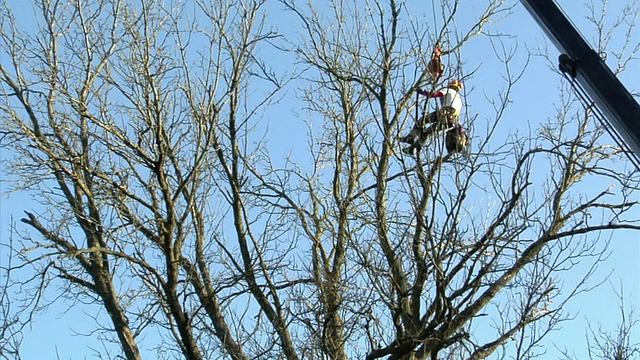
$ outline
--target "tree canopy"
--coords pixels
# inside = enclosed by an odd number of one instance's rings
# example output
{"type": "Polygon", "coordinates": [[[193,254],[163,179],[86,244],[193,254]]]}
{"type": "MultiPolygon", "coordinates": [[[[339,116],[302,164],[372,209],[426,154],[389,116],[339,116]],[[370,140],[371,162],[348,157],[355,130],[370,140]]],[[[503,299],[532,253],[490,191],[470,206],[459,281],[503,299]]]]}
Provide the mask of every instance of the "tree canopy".
{"type": "MultiPolygon", "coordinates": [[[[246,359],[432,359],[531,358],[544,354],[539,341],[569,317],[564,304],[586,288],[585,281],[564,285],[562,275],[580,261],[590,264],[580,279],[586,280],[606,254],[606,239],[617,230],[640,231],[638,193],[639,175],[569,84],[539,92],[557,94],[554,114],[540,116],[513,102],[513,94],[535,53],[517,47],[493,25],[511,15],[515,4],[496,0],[474,2],[474,9],[462,8],[462,1],[438,1],[421,9],[402,1],[335,1],[319,4],[282,0],[199,0],[192,2],[93,0],[63,2],[47,0],[35,2],[35,22],[24,25],[7,3],[2,4],[0,115],[2,130],[3,163],[15,192],[32,194],[38,206],[28,208],[3,243],[2,328],[0,358],[19,359],[21,333],[51,301],[65,304],[71,313],[77,308],[97,309],[95,333],[107,344],[99,356],[127,358],[246,359]],[[460,120],[472,137],[468,152],[446,155],[443,133],[434,135],[416,158],[402,153],[399,138],[411,128],[422,113],[438,107],[436,99],[416,98],[417,89],[438,90],[455,78],[463,82],[464,107],[460,120]],[[439,44],[446,70],[435,82],[430,76],[427,65],[439,44]],[[486,50],[473,61],[463,54],[480,38],[486,50]],[[502,65],[488,74],[481,61],[502,65]]],[[[612,54],[617,74],[638,61],[639,42],[630,36],[638,17],[630,4],[617,18],[616,28],[626,29],[619,49],[608,48],[612,33],[594,5],[591,19],[599,38],[598,50],[612,54]]]]}

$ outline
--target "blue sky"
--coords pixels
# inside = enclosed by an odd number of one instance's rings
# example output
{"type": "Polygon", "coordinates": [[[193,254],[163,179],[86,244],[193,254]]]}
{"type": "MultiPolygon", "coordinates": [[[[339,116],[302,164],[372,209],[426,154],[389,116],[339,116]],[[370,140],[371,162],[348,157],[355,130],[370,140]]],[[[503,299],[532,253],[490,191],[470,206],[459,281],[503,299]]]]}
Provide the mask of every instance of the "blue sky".
{"type": "MultiPolygon", "coordinates": [[[[580,352],[585,346],[585,337],[589,323],[595,326],[601,324],[604,330],[614,331],[619,319],[618,298],[615,293],[623,286],[625,303],[628,307],[640,305],[640,236],[636,233],[622,231],[615,233],[610,239],[604,235],[600,241],[611,241],[609,257],[599,266],[590,283],[605,282],[590,292],[578,295],[566,305],[576,316],[574,321],[564,323],[561,329],[549,335],[546,340],[549,358],[559,358],[554,346],[571,348],[578,358],[584,358],[580,352]]],[[[553,116],[554,104],[557,100],[558,88],[562,81],[557,74],[549,69],[550,65],[554,66],[558,53],[523,7],[518,3],[510,17],[490,27],[492,31],[501,32],[513,36],[506,43],[517,48],[514,67],[524,66],[528,52],[536,52],[540,49],[547,50],[549,57],[532,56],[523,77],[514,89],[512,101],[518,105],[510,107],[501,126],[505,136],[513,131],[535,125],[540,117],[553,116]]],[[[61,359],[75,359],[82,355],[91,358],[88,347],[102,352],[102,346],[96,337],[72,336],[76,333],[89,333],[95,326],[82,312],[96,312],[94,308],[80,307],[64,312],[68,304],[59,304],[52,307],[38,316],[32,327],[26,330],[23,346],[24,359],[54,358],[57,353],[61,359]]],[[[481,116],[490,114],[482,96],[483,90],[500,84],[499,75],[502,70],[494,59],[488,56],[487,42],[477,38],[462,49],[460,55],[469,67],[481,66],[475,77],[467,84],[467,88],[474,89],[467,101],[481,116]]],[[[305,130],[304,124],[295,121],[294,108],[296,102],[282,101],[268,115],[271,127],[275,133],[272,142],[279,145],[273,148],[274,153],[280,156],[303,149],[307,141],[303,138],[279,137],[278,130],[296,128],[301,131],[305,130]]],[[[35,202],[23,194],[7,194],[7,184],[3,181],[0,187],[2,192],[0,212],[0,233],[5,241],[9,233],[10,219],[19,219],[25,210],[38,206],[35,202]]],[[[584,6],[572,0],[557,1],[589,41],[593,41],[593,33],[584,17],[587,13],[584,6]]],[[[631,91],[640,92],[640,65],[637,61],[620,78],[631,91]]],[[[567,286],[578,279],[586,269],[586,264],[574,268],[566,274],[565,282],[567,286]]],[[[274,23],[284,23],[290,19],[281,15],[276,6],[270,19],[274,23]]],[[[31,21],[32,15],[26,6],[17,12],[23,22],[31,21]]],[[[616,34],[611,43],[612,49],[621,46],[621,34],[616,34]]],[[[616,16],[615,4],[609,4],[611,8],[607,20],[612,21],[616,16]]],[[[640,33],[637,29],[632,35],[632,43],[640,43],[640,33]]],[[[8,4],[15,10],[22,1],[18,0],[8,0],[8,4]]],[[[419,8],[422,1],[410,1],[409,6],[419,8]]],[[[640,342],[640,331],[635,331],[635,343],[640,342]]],[[[5,261],[6,254],[0,254],[0,261],[5,261]]],[[[475,9],[467,8],[468,13],[472,15],[475,9]]],[[[430,12],[430,5],[421,11],[430,12]]],[[[2,157],[10,156],[4,149],[2,157]]],[[[637,193],[635,199],[640,200],[637,193]]]]}
{"type": "MultiPolygon", "coordinates": [[[[561,330],[551,334],[545,341],[561,347],[565,345],[573,349],[577,359],[586,358],[580,351],[580,347],[586,347],[585,337],[589,323],[595,330],[601,325],[603,330],[614,331],[620,319],[619,300],[615,293],[623,289],[625,306],[628,309],[640,306],[640,236],[638,232],[616,232],[611,238],[610,255],[598,268],[592,282],[604,281],[603,285],[572,300],[568,305],[576,315],[576,319],[563,325],[561,330]]],[[[556,2],[592,46],[596,44],[595,32],[591,23],[585,18],[588,14],[584,6],[574,1],[564,0],[556,2]]],[[[521,6],[517,8],[519,20],[513,30],[520,28],[533,44],[543,44],[548,47],[550,56],[555,59],[559,53],[527,14],[521,6]]],[[[540,69],[538,73],[529,73],[531,86],[529,90],[535,94],[549,90],[549,86],[560,81],[554,73],[540,69]]],[[[640,88],[640,65],[636,60],[630,69],[618,77],[629,90],[638,94],[640,88]]],[[[605,22],[608,26],[617,18],[623,2],[610,2],[605,22]]],[[[611,43],[611,48],[619,48],[621,40],[625,38],[622,33],[625,30],[621,27],[614,30],[611,43]]],[[[638,44],[640,40],[640,31],[636,28],[631,35],[631,43],[638,44]]],[[[634,332],[634,343],[640,343],[640,331],[636,328],[634,332]]],[[[615,67],[610,56],[607,60],[610,67],[615,67]]],[[[555,358],[553,349],[549,348],[551,358],[555,358]]],[[[518,101],[528,101],[526,95],[518,101]]],[[[639,200],[640,196],[636,193],[634,199],[639,200]]],[[[604,237],[599,241],[606,241],[608,237],[604,237]]],[[[539,102],[537,106],[546,106],[539,102]]],[[[569,277],[576,274],[567,274],[569,277]]]]}

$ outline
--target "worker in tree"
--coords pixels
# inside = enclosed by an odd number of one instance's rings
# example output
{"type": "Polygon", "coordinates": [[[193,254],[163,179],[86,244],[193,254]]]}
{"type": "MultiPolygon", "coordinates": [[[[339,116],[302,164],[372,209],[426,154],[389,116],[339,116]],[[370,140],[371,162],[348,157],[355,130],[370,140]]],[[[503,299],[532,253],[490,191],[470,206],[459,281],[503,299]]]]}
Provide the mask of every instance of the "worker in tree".
{"type": "Polygon", "coordinates": [[[433,51],[431,59],[427,65],[427,71],[431,78],[433,84],[436,84],[438,79],[444,72],[444,65],[441,60],[441,52],[440,47],[436,45],[433,51]]]}
{"type": "Polygon", "coordinates": [[[447,127],[451,127],[458,124],[458,119],[463,105],[462,98],[459,92],[462,90],[463,86],[462,82],[458,80],[452,80],[446,88],[442,90],[433,92],[429,92],[419,89],[417,90],[420,94],[429,98],[436,97],[441,99],[441,106],[438,110],[425,115],[423,119],[424,123],[430,123],[443,124],[447,127]]]}
{"type": "Polygon", "coordinates": [[[408,143],[410,146],[403,149],[403,152],[415,156],[420,149],[426,142],[427,139],[434,133],[440,130],[451,128],[458,125],[458,120],[463,104],[460,92],[464,86],[460,80],[452,80],[446,88],[439,91],[430,92],[420,89],[417,90],[419,94],[431,98],[437,97],[441,99],[441,105],[438,110],[424,115],[407,135],[400,138],[401,142],[408,143]],[[427,124],[432,124],[428,127],[423,127],[427,124]]]}

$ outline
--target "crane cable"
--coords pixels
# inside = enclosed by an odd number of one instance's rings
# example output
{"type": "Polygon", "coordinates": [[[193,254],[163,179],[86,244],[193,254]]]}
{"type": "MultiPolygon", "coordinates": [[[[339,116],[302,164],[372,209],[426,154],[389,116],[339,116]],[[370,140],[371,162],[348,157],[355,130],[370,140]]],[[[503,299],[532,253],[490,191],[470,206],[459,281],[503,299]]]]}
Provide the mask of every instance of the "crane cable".
{"type": "MultiPolygon", "coordinates": [[[[579,82],[576,81],[575,64],[571,65],[572,69],[563,69],[562,58],[564,56],[571,61],[573,61],[565,54],[561,54],[559,58],[560,64],[560,69],[563,75],[570,83],[578,97],[582,102],[585,108],[585,110],[594,109],[593,114],[596,119],[618,146],[636,169],[636,170],[640,171],[640,157],[630,147],[615,128],[611,126],[611,124],[601,110],[590,97],[586,91],[579,82]]],[[[583,39],[585,39],[585,35],[581,34],[575,24],[570,23],[583,39]]],[[[563,9],[559,8],[565,18],[569,21],[571,20],[564,11],[563,9]]]]}
{"type": "Polygon", "coordinates": [[[584,89],[576,80],[574,76],[564,71],[561,74],[567,79],[586,110],[593,109],[594,116],[609,135],[622,150],[622,151],[635,168],[640,171],[640,159],[630,148],[618,132],[614,130],[606,117],[590,97],[584,89]]]}

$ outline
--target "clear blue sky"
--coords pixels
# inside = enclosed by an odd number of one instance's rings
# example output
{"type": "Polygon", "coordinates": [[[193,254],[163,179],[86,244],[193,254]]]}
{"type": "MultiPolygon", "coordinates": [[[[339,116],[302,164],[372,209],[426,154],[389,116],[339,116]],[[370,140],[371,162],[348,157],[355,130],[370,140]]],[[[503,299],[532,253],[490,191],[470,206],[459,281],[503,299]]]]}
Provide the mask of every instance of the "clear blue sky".
{"type": "MultiPolygon", "coordinates": [[[[553,345],[570,347],[578,356],[586,345],[585,338],[588,322],[596,326],[600,323],[605,330],[614,331],[619,320],[618,299],[614,292],[623,286],[627,307],[640,305],[640,235],[630,232],[618,232],[611,238],[610,256],[598,269],[591,281],[593,284],[606,279],[606,283],[590,292],[579,295],[566,305],[577,315],[573,322],[564,323],[563,328],[549,335],[546,340],[549,353],[548,358],[558,358],[553,345]]],[[[91,358],[88,346],[102,352],[102,345],[95,337],[71,336],[75,333],[89,333],[95,326],[82,312],[86,311],[90,313],[96,309],[78,306],[64,313],[67,304],[55,305],[36,319],[32,327],[26,330],[23,345],[24,360],[55,358],[56,353],[63,359],[76,359],[81,355],[91,358]]],[[[553,116],[558,84],[562,81],[549,68],[548,59],[533,57],[525,74],[514,90],[513,102],[519,106],[511,106],[505,117],[509,120],[501,125],[505,134],[530,123],[534,124],[542,117],[553,116]]],[[[514,10],[514,14],[501,23],[492,25],[489,30],[512,35],[511,44],[518,46],[518,56],[514,63],[523,65],[527,50],[534,51],[539,48],[546,48],[553,65],[558,53],[523,7],[518,4],[514,10]]],[[[491,51],[486,48],[488,42],[477,39],[462,49],[462,58],[468,61],[469,66],[484,64],[467,87],[475,91],[467,101],[477,111],[482,114],[482,107],[487,105],[482,98],[483,88],[488,88],[499,82],[497,76],[502,70],[495,60],[484,55],[491,51]]],[[[274,107],[275,112],[269,114],[275,144],[280,144],[282,153],[304,149],[307,140],[301,139],[296,143],[295,139],[279,137],[276,132],[296,125],[289,100],[274,107]]],[[[2,192],[0,214],[0,232],[4,242],[9,233],[9,224],[12,218],[20,219],[24,211],[37,205],[23,194],[6,194],[6,182],[0,185],[2,192]]],[[[586,14],[584,6],[573,0],[556,1],[583,32],[588,40],[592,40],[593,33],[583,18],[586,14]]],[[[621,79],[630,90],[640,92],[640,65],[636,60],[621,79]]],[[[13,8],[24,23],[34,21],[29,5],[24,5],[23,0],[8,0],[9,6],[13,8]]],[[[566,273],[564,279],[568,285],[581,276],[586,267],[579,266],[566,273]]],[[[270,12],[274,24],[286,22],[280,19],[279,5],[270,12]]],[[[611,44],[615,48],[619,46],[624,34],[617,34],[611,44]]],[[[640,43],[640,34],[637,29],[632,35],[632,43],[640,43]]],[[[617,4],[610,4],[610,21],[615,17],[617,4]]],[[[640,333],[635,331],[635,342],[640,344],[640,333]]],[[[407,3],[412,6],[423,1],[411,0],[407,3]]],[[[0,254],[0,261],[5,261],[6,254],[0,254]]],[[[475,9],[469,8],[462,10],[472,13],[475,9]]],[[[12,156],[5,151],[1,157],[12,156]]],[[[298,124],[303,132],[305,126],[298,124]]],[[[431,11],[429,6],[423,12],[431,11]]],[[[465,4],[474,3],[464,0],[465,4]]],[[[609,240],[603,236],[602,241],[609,240]]]]}

